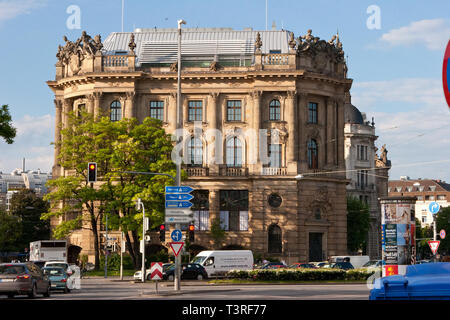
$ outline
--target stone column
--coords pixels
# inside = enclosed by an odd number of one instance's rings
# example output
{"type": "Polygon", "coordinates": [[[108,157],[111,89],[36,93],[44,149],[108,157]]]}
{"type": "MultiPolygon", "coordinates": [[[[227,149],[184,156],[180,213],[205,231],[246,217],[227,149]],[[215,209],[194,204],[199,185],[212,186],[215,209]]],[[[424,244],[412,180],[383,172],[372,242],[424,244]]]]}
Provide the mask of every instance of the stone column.
{"type": "Polygon", "coordinates": [[[206,138],[208,145],[208,154],[207,154],[209,166],[209,175],[218,175],[219,169],[219,164],[216,158],[216,155],[220,155],[221,153],[219,148],[222,148],[222,135],[218,135],[218,112],[217,112],[219,97],[219,92],[211,92],[208,97],[207,119],[208,125],[208,129],[207,133],[206,138]]]}
{"type": "Polygon", "coordinates": [[[59,169],[58,171],[59,163],[58,158],[60,151],[61,134],[62,120],[62,116],[63,100],[59,99],[55,99],[54,101],[55,105],[55,137],[54,162],[52,172],[53,177],[55,177],[59,175],[59,169]]]}
{"type": "Polygon", "coordinates": [[[326,166],[329,167],[333,165],[334,163],[335,152],[334,148],[335,144],[334,130],[335,122],[334,115],[335,99],[330,97],[326,99],[326,144],[325,148],[326,156],[326,166]]]}
{"type": "Polygon", "coordinates": [[[212,224],[212,222],[216,219],[220,219],[220,196],[219,192],[221,192],[217,189],[211,189],[213,190],[209,190],[209,203],[210,223],[210,228],[212,224]]]}
{"type": "Polygon", "coordinates": [[[304,172],[307,168],[307,159],[306,154],[307,142],[305,134],[305,127],[307,123],[308,119],[308,105],[307,107],[308,99],[308,94],[305,92],[299,92],[298,95],[299,112],[297,129],[298,133],[297,147],[298,151],[298,158],[299,162],[300,172],[304,172]]]}
{"type": "Polygon", "coordinates": [[[73,100],[71,99],[65,99],[63,100],[62,111],[62,116],[63,128],[67,128],[68,127],[69,119],[69,113],[73,111],[73,100]]]}
{"type": "Polygon", "coordinates": [[[297,91],[288,91],[286,101],[286,119],[288,123],[288,136],[286,157],[288,169],[288,173],[297,173],[297,150],[296,146],[297,146],[295,134],[295,127],[297,117],[295,108],[297,95],[297,91]]]}
{"type": "Polygon", "coordinates": [[[135,94],[135,92],[126,92],[126,97],[124,103],[124,118],[132,118],[134,115],[133,109],[135,94]]]}
{"type": "Polygon", "coordinates": [[[176,129],[177,121],[176,107],[177,103],[177,96],[176,92],[171,92],[168,100],[169,102],[167,108],[168,130],[169,133],[174,133],[176,129]]]}
{"type": "Polygon", "coordinates": [[[93,93],[94,101],[94,119],[98,120],[101,114],[101,108],[100,106],[102,94],[101,92],[95,92],[93,93]]]}
{"type": "Polygon", "coordinates": [[[345,100],[343,96],[341,96],[336,99],[336,137],[336,165],[340,168],[345,168],[344,149],[344,127],[345,123],[344,114],[344,102],[345,100]]]}
{"type": "Polygon", "coordinates": [[[94,114],[94,95],[92,94],[87,95],[86,97],[88,101],[87,108],[87,112],[92,115],[94,114]]]}
{"type": "Polygon", "coordinates": [[[256,163],[251,165],[249,169],[251,173],[258,175],[262,174],[261,173],[260,148],[260,140],[261,118],[261,106],[262,90],[254,90],[251,94],[253,101],[253,107],[252,111],[253,117],[253,125],[252,127],[255,132],[255,141],[249,141],[249,145],[247,147],[249,150],[249,152],[256,152],[256,156],[252,158],[256,160],[256,163]]]}

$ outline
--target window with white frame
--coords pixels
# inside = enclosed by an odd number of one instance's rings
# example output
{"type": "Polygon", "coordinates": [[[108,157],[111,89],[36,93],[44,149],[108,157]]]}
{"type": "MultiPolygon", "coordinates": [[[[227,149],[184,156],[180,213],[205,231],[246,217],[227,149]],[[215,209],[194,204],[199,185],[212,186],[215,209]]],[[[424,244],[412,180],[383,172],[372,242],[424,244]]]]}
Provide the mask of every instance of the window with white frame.
{"type": "Polygon", "coordinates": [[[228,231],[248,231],[248,190],[220,190],[220,224],[222,229],[228,231]]]}

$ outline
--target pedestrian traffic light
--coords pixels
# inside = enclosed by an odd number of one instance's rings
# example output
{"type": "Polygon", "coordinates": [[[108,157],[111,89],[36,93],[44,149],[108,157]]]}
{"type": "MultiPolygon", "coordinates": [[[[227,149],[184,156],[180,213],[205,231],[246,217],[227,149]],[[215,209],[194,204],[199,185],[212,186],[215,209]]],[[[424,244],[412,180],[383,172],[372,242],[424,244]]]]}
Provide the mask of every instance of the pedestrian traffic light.
{"type": "Polygon", "coordinates": [[[161,225],[160,226],[160,234],[159,236],[160,242],[165,242],[165,225],[163,224],[161,225]]]}
{"type": "Polygon", "coordinates": [[[93,162],[89,162],[88,165],[88,183],[93,183],[97,181],[97,163],[93,162]]]}
{"type": "Polygon", "coordinates": [[[189,242],[192,243],[194,242],[195,238],[195,226],[192,224],[190,224],[188,229],[189,235],[189,242]]]}

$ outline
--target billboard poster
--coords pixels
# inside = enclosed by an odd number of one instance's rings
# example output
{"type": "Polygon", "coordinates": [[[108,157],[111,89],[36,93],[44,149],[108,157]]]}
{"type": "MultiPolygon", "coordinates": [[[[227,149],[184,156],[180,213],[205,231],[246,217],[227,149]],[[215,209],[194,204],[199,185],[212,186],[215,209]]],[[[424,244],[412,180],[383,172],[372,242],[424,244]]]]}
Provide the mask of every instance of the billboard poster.
{"type": "Polygon", "coordinates": [[[407,265],[415,263],[415,215],[414,208],[416,197],[387,197],[380,199],[381,206],[382,234],[382,253],[384,269],[383,270],[383,276],[405,273],[407,265]]]}

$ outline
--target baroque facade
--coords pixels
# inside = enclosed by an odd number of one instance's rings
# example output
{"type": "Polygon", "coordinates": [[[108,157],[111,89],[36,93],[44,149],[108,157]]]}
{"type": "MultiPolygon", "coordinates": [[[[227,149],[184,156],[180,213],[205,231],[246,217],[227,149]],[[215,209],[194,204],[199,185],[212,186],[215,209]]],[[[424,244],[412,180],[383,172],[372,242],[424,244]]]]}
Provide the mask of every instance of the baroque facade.
{"type": "Polygon", "coordinates": [[[345,151],[346,173],[347,179],[352,180],[347,186],[347,194],[360,200],[366,203],[369,207],[370,223],[369,232],[367,238],[367,244],[366,253],[372,260],[381,259],[381,208],[378,198],[387,196],[388,176],[388,172],[391,166],[391,162],[387,158],[387,150],[383,145],[380,156],[377,155],[377,148],[374,143],[378,137],[375,134],[375,125],[374,121],[367,121],[365,114],[360,112],[355,106],[351,104],[351,97],[349,94],[345,106],[345,125],[344,129],[345,141],[345,151]]]}
{"type": "MultiPolygon", "coordinates": [[[[332,255],[347,254],[346,201],[346,184],[344,150],[344,103],[353,81],[348,78],[342,45],[337,34],[327,42],[312,35],[311,30],[299,37],[288,31],[265,31],[199,28],[182,30],[182,107],[186,146],[184,167],[189,177],[183,184],[195,187],[194,216],[196,225],[195,244],[198,248],[212,248],[211,222],[218,218],[226,234],[222,248],[246,248],[263,257],[277,257],[288,262],[321,261],[332,255]],[[209,132],[221,132],[211,139],[209,132]]],[[[81,38],[73,43],[64,37],[65,44],[58,49],[55,79],[47,82],[55,96],[56,120],[55,141],[60,141],[60,125],[66,126],[68,112],[83,108],[96,116],[108,112],[112,121],[134,116],[141,121],[148,116],[160,119],[167,132],[173,133],[176,128],[177,72],[177,29],[137,29],[131,33],[111,33],[103,43],[99,35],[93,38],[83,32],[81,38]]],[[[73,233],[68,241],[82,248],[82,252],[93,256],[92,233],[80,230],[73,233]]],[[[59,151],[56,147],[53,173],[55,177],[66,173],[55,161],[59,151]]]]}

